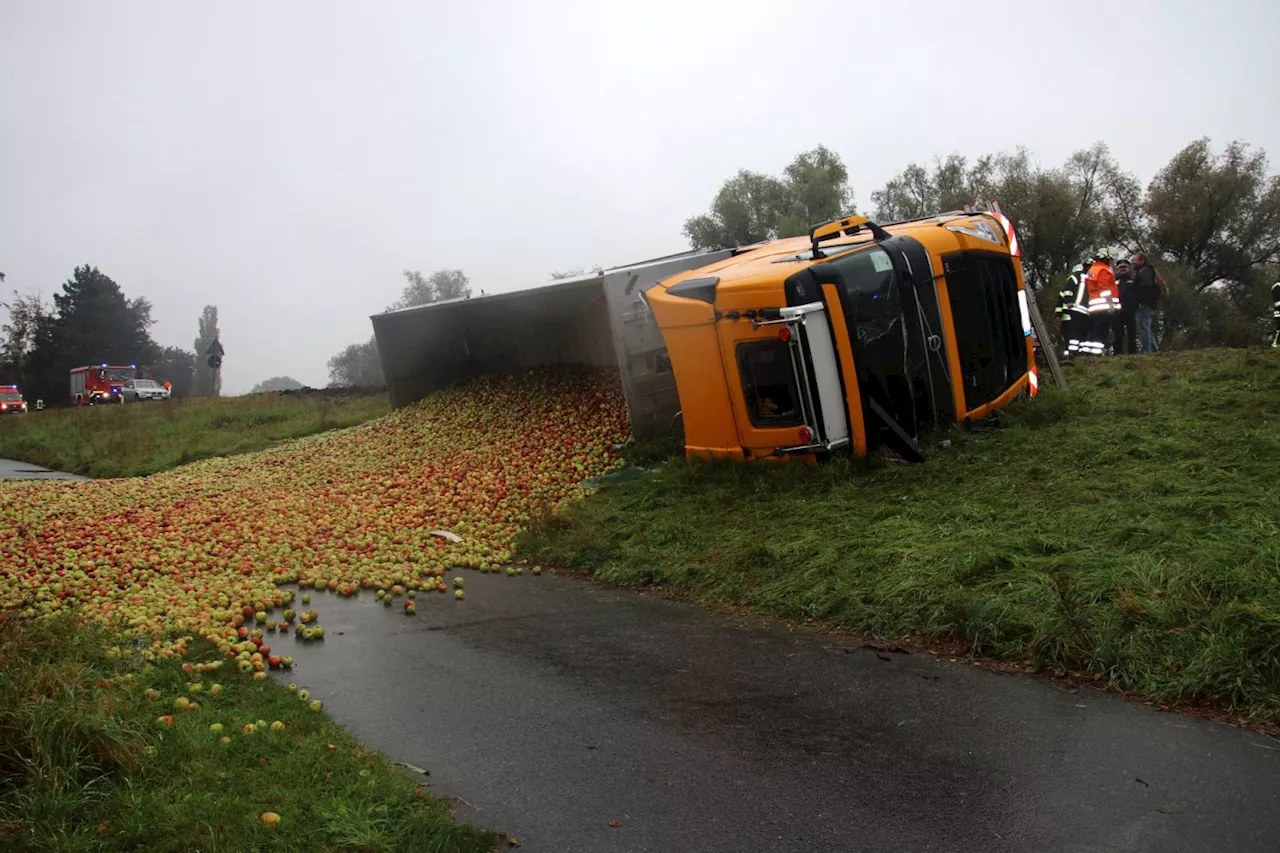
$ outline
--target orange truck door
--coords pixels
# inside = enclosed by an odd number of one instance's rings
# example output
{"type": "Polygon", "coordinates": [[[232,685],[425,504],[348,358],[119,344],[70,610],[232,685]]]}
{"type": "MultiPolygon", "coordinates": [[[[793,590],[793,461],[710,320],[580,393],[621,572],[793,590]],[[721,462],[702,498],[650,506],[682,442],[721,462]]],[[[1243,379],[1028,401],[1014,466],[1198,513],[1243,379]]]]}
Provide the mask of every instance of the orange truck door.
{"type": "Polygon", "coordinates": [[[752,456],[827,451],[849,444],[849,426],[829,320],[822,302],[773,310],[763,319],[723,319],[717,324],[723,361],[742,447],[752,456]]]}

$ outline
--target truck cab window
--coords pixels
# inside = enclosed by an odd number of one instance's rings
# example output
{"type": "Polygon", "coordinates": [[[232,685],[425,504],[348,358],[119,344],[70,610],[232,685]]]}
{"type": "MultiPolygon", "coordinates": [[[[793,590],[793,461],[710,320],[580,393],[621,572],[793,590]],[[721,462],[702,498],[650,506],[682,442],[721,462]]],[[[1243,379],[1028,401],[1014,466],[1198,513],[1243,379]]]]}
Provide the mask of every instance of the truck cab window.
{"type": "Polygon", "coordinates": [[[781,340],[772,339],[742,343],[737,346],[737,357],[749,416],[754,425],[760,427],[785,427],[800,426],[804,423],[799,404],[799,398],[789,345],[781,340]]]}

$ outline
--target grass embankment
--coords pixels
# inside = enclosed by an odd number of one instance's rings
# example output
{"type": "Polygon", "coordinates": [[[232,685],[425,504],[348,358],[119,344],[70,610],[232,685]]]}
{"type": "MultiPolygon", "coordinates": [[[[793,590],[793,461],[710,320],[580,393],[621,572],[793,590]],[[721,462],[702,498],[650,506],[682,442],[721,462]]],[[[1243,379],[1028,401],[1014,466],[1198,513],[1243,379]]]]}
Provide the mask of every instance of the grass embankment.
{"type": "MultiPolygon", "coordinates": [[[[429,851],[492,851],[497,845],[493,833],[454,823],[447,803],[428,794],[411,778],[280,686],[239,673],[231,662],[209,673],[186,673],[177,658],[147,665],[136,656],[106,658],[106,637],[67,616],[41,623],[0,625],[0,850],[282,851],[287,850],[429,851]],[[176,708],[177,696],[198,703],[196,711],[176,708]],[[274,829],[261,818],[270,812],[280,818],[274,829]],[[255,724],[258,730],[246,735],[244,725],[255,724]]],[[[192,647],[189,660],[212,659],[212,649],[192,647]]]]}
{"type": "Polygon", "coordinates": [[[557,514],[520,542],[524,556],[593,571],[602,579],[623,584],[658,586],[716,604],[744,605],[787,618],[810,617],[840,632],[972,642],[972,654],[1091,674],[1100,681],[1163,701],[1219,702],[1255,720],[1280,721],[1280,353],[1249,351],[1207,351],[1101,360],[1071,368],[1072,393],[1047,392],[1000,415],[1002,429],[958,432],[950,449],[938,451],[923,466],[841,463],[820,467],[667,464],[651,478],[612,487],[557,514]]]}
{"type": "Polygon", "coordinates": [[[0,418],[0,458],[11,458],[58,470],[100,478],[148,475],[202,459],[257,451],[284,440],[358,424],[388,413],[389,403],[384,393],[346,397],[262,394],[241,397],[176,399],[162,403],[130,404],[32,411],[25,415],[0,418]]]}

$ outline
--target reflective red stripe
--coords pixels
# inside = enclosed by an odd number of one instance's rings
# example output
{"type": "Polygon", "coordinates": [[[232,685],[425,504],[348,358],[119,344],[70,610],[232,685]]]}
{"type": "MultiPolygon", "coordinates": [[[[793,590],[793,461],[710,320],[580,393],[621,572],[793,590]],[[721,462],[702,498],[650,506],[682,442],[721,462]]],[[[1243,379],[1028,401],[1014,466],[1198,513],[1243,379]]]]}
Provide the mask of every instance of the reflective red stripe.
{"type": "Polygon", "coordinates": [[[1020,257],[1020,248],[1018,242],[1012,223],[1003,213],[996,212],[992,214],[996,217],[1003,227],[1011,256],[1020,257]]]}
{"type": "Polygon", "coordinates": [[[1036,369],[1032,368],[1029,372],[1029,382],[1030,396],[1035,397],[1038,392],[1038,374],[1036,369]]]}

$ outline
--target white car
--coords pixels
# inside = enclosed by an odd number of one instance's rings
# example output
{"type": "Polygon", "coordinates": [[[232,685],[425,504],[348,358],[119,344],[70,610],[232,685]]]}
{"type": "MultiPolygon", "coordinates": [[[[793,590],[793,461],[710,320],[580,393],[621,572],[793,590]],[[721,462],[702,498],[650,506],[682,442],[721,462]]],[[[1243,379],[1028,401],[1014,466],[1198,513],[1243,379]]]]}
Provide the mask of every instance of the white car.
{"type": "Polygon", "coordinates": [[[122,389],[122,402],[138,402],[148,400],[165,400],[170,398],[170,390],[153,380],[147,379],[129,379],[124,382],[122,389]]]}

